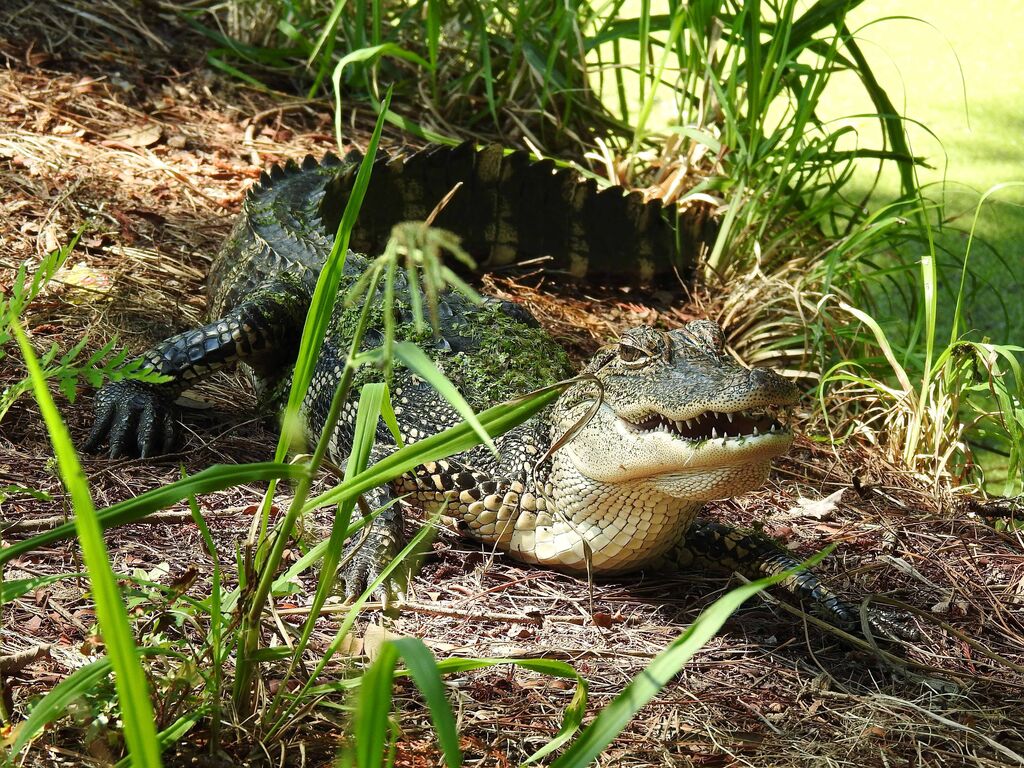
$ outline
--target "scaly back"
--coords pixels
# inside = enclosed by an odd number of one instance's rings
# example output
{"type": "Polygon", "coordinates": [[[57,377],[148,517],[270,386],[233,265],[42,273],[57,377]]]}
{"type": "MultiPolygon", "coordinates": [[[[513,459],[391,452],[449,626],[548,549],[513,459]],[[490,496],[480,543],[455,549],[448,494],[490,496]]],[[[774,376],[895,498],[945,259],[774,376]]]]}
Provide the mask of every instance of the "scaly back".
{"type": "MultiPolygon", "coordinates": [[[[599,190],[594,179],[582,180],[572,169],[558,169],[551,160],[533,161],[524,150],[506,154],[499,144],[477,149],[469,141],[456,147],[434,146],[407,156],[381,154],[375,162],[370,182],[350,244],[351,250],[373,256],[382,252],[395,223],[425,219],[456,185],[461,185],[433,222],[457,234],[482,271],[539,259],[538,268],[596,282],[632,285],[650,284],[660,278],[692,280],[700,245],[713,241],[716,225],[705,207],[680,212],[675,206],[663,207],[659,199],[645,202],[639,192],[626,193],[620,186],[599,190]]],[[[300,270],[314,280],[327,254],[354,183],[363,155],[353,150],[341,161],[329,154],[320,164],[308,157],[301,166],[292,163],[264,174],[247,196],[239,222],[211,269],[210,294],[214,315],[233,305],[263,279],[278,272],[300,270]]]]}

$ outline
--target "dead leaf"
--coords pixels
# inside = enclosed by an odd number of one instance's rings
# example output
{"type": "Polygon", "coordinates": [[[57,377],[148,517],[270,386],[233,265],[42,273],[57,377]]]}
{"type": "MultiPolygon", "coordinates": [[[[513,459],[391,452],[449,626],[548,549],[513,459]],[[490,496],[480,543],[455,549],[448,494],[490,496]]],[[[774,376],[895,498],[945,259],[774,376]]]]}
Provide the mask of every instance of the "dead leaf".
{"type": "Polygon", "coordinates": [[[339,653],[348,657],[353,657],[362,655],[364,646],[362,638],[353,632],[349,632],[343,639],[339,647],[339,653]]]}
{"type": "Polygon", "coordinates": [[[403,636],[392,632],[379,625],[370,623],[366,628],[363,639],[363,651],[370,661],[374,660],[378,657],[383,644],[388,641],[398,639],[403,636]]]}
{"type": "Polygon", "coordinates": [[[111,134],[105,141],[100,143],[105,146],[116,145],[131,147],[147,147],[157,143],[162,137],[164,131],[158,123],[149,123],[138,126],[131,126],[111,134]]]}
{"type": "Polygon", "coordinates": [[[842,497],[845,488],[841,488],[828,496],[817,500],[800,497],[794,506],[788,510],[771,515],[772,520],[789,520],[801,518],[805,518],[821,520],[831,516],[842,497]]]}

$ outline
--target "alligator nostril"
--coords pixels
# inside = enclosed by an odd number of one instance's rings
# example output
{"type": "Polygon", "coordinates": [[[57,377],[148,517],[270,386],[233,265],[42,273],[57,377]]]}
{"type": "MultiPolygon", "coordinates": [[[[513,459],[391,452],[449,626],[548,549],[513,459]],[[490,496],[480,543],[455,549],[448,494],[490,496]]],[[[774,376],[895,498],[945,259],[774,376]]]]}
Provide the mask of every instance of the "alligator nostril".
{"type": "Polygon", "coordinates": [[[770,393],[772,397],[782,401],[794,401],[800,397],[800,390],[790,381],[770,369],[757,368],[750,370],[749,377],[751,384],[763,392],[770,393]]]}

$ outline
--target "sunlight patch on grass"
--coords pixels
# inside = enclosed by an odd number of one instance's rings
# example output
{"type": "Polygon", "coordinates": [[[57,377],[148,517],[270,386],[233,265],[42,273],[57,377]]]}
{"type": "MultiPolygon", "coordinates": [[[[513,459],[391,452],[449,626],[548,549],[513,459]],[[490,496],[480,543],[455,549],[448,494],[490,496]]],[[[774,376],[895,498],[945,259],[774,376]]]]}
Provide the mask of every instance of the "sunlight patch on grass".
{"type": "MultiPolygon", "coordinates": [[[[1014,0],[991,0],[964,13],[963,6],[919,0],[902,0],[884,5],[868,2],[851,13],[851,23],[878,78],[902,113],[920,123],[907,126],[914,153],[925,155],[933,169],[919,169],[919,182],[930,186],[927,194],[946,203],[945,221],[958,229],[968,230],[980,195],[997,183],[1024,180],[1024,142],[1016,118],[1017,106],[1024,101],[1024,79],[1016,74],[1024,70],[1024,49],[1015,36],[997,31],[1024,28],[1024,6],[1014,0]],[[918,18],[894,19],[860,28],[881,13],[918,18]]],[[[1024,191],[1010,188],[987,203],[978,222],[977,236],[983,242],[970,259],[979,283],[969,320],[972,327],[997,341],[1019,339],[1024,329],[1024,247],[1024,191]],[[1006,314],[992,292],[1006,305],[1006,314]]],[[[850,87],[831,90],[822,101],[834,117],[857,128],[862,146],[879,140],[877,121],[868,117],[844,118],[840,116],[867,114],[872,108],[852,79],[843,72],[836,76],[850,80],[850,87]]],[[[938,243],[950,250],[952,261],[963,256],[967,236],[950,230],[938,243]]],[[[886,197],[896,197],[900,184],[895,168],[884,169],[878,189],[886,197]]],[[[858,190],[866,192],[873,180],[874,169],[863,165],[853,182],[858,190]]],[[[949,297],[940,296],[940,305],[953,311],[949,297]]]]}

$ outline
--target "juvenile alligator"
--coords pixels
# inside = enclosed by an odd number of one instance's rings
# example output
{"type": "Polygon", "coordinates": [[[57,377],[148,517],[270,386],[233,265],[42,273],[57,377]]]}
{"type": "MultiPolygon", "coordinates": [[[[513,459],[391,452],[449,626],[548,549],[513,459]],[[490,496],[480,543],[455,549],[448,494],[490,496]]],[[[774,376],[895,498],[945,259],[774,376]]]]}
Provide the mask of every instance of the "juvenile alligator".
{"type": "MultiPolygon", "coordinates": [[[[584,369],[591,377],[573,385],[547,410],[496,440],[498,457],[482,447],[426,465],[369,495],[370,506],[383,506],[395,492],[428,509],[447,500],[449,520],[459,531],[521,560],[583,574],[613,574],[647,568],[721,567],[755,578],[790,568],[797,562],[765,537],[696,518],[705,502],[754,490],[764,482],[772,459],[786,452],[794,438],[773,413],[797,401],[799,390],[772,371],[739,367],[724,351],[722,330],[710,321],[695,321],[669,332],[638,326],[599,351],[584,369]],[[549,448],[583,418],[585,426],[548,456],[549,448]]],[[[342,161],[332,157],[274,168],[253,187],[211,271],[210,298],[214,322],[172,337],[144,353],[145,363],[173,380],[160,386],[124,380],[104,386],[95,399],[95,424],[86,446],[91,451],[108,441],[111,457],[168,451],[175,440],[174,397],[221,366],[243,361],[271,402],[287,380],[315,282],[331,244],[361,157],[353,152],[342,161]]],[[[660,206],[616,189],[603,190],[547,163],[531,163],[525,154],[465,146],[377,160],[345,266],[344,291],[368,266],[364,254],[380,252],[395,222],[424,218],[457,182],[464,184],[435,223],[460,235],[467,250],[488,267],[549,255],[549,268],[598,279],[652,280],[670,273],[686,276],[693,263],[693,242],[708,234],[704,220],[667,221],[660,206]]],[[[573,375],[566,354],[521,307],[492,299],[478,306],[452,292],[440,304],[440,335],[419,341],[476,410],[573,375]]],[[[392,385],[395,411],[405,442],[414,442],[459,422],[456,412],[426,383],[399,367],[392,385]]],[[[308,434],[319,435],[352,337],[352,310],[338,304],[304,406],[308,434]]],[[[400,542],[402,521],[394,505],[375,521],[373,534],[343,575],[350,593],[361,589],[400,542]]],[[[786,587],[838,625],[858,627],[858,613],[808,572],[790,579],[786,587]]],[[[342,465],[352,442],[352,410],[334,428],[330,458],[342,465]]],[[[397,327],[410,329],[410,288],[400,272],[397,327]]],[[[390,432],[380,425],[376,457],[395,448],[390,432]]],[[[876,630],[899,634],[884,614],[870,615],[876,630]]],[[[363,347],[379,346],[380,332],[370,332],[363,347]]]]}

